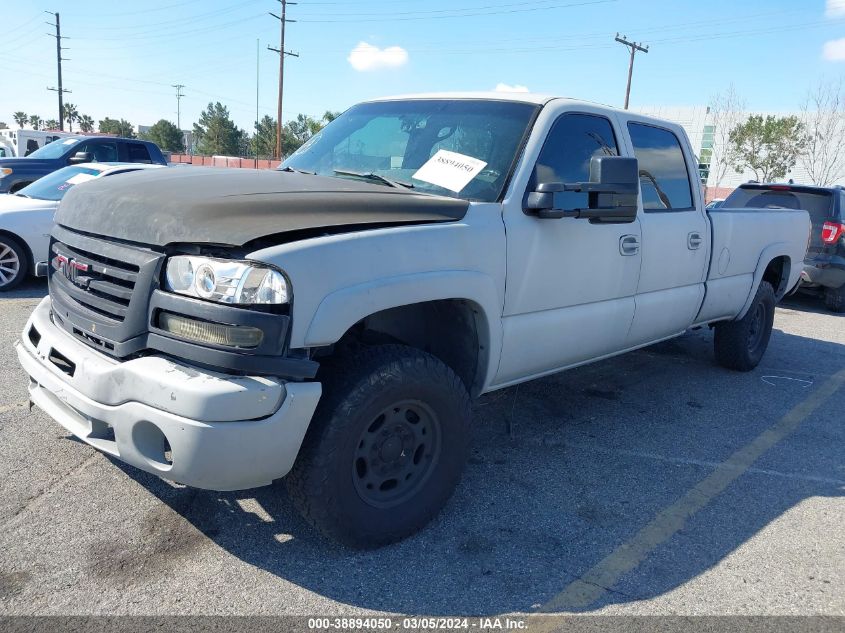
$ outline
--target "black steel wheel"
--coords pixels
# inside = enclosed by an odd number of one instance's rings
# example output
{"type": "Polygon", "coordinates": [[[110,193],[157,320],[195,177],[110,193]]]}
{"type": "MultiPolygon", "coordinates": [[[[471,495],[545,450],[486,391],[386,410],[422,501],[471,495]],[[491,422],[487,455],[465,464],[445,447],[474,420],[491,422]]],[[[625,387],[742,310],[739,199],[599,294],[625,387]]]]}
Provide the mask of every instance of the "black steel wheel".
{"type": "Polygon", "coordinates": [[[357,492],[366,503],[378,508],[387,508],[399,505],[416,494],[436,467],[440,454],[440,423],[438,415],[422,401],[399,401],[382,410],[361,435],[353,463],[353,480],[357,492]]]}

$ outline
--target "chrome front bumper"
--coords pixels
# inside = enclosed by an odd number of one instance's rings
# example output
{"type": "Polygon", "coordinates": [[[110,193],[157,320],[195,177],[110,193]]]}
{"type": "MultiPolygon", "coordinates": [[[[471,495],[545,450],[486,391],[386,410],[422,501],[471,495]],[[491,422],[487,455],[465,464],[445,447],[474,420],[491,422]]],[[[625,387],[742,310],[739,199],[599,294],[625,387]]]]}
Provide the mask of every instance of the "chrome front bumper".
{"type": "Polygon", "coordinates": [[[38,305],[25,326],[21,339],[15,344],[20,363],[30,378],[30,400],[74,435],[94,447],[143,470],[183,484],[212,490],[240,490],[264,485],[289,473],[322,392],[320,382],[291,383],[276,378],[229,375],[200,369],[158,355],[124,361],[115,360],[78,341],[52,322],[49,296],[38,305]]]}

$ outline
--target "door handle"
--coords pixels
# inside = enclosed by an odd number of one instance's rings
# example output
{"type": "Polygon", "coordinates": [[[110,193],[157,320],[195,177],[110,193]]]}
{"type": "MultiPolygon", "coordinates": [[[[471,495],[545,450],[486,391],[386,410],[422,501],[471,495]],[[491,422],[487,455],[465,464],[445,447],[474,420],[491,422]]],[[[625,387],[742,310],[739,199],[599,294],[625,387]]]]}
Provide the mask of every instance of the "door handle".
{"type": "Polygon", "coordinates": [[[623,235],[620,239],[619,244],[619,248],[621,256],[632,256],[638,254],[640,249],[640,244],[638,236],[634,235],[623,235]]]}
{"type": "Polygon", "coordinates": [[[703,239],[700,233],[696,232],[692,232],[688,234],[688,238],[687,242],[689,250],[695,250],[699,248],[703,243],[703,239]]]}

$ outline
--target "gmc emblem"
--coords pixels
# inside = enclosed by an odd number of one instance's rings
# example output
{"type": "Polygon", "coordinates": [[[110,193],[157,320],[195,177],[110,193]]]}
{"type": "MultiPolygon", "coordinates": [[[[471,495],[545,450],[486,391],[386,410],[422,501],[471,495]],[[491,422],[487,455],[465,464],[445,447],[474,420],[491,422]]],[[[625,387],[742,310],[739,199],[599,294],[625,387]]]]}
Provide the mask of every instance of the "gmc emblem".
{"type": "Polygon", "coordinates": [[[89,265],[63,255],[57,255],[55,261],[55,267],[60,272],[72,283],[82,288],[87,288],[88,282],[90,278],[83,276],[79,276],[79,272],[87,272],[89,269],[89,265]]]}

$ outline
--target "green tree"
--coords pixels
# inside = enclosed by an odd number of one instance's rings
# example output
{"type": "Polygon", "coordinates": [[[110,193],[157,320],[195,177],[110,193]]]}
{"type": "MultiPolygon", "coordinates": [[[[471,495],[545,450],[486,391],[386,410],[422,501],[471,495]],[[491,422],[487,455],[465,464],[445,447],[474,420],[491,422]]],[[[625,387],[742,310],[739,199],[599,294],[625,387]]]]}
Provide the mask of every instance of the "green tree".
{"type": "Polygon", "coordinates": [[[260,157],[274,157],[276,138],[276,124],[275,119],[266,114],[262,119],[255,124],[255,133],[251,139],[251,150],[253,155],[260,157]]]}
{"type": "Polygon", "coordinates": [[[757,181],[768,182],[783,178],[794,165],[806,142],[803,125],[796,116],[777,117],[773,116],[751,115],[746,122],[738,125],[732,130],[729,137],[736,170],[742,172],[749,168],[754,174],[757,181]]]}
{"type": "Polygon", "coordinates": [[[29,120],[29,116],[25,112],[21,111],[18,111],[13,114],[13,118],[15,122],[21,129],[27,124],[29,120]]]}
{"type": "Polygon", "coordinates": [[[312,136],[319,132],[326,125],[335,119],[341,113],[329,111],[326,111],[320,119],[316,119],[308,115],[302,114],[297,115],[296,119],[289,121],[284,125],[283,132],[283,155],[288,156],[294,152],[300,147],[312,136]]]}
{"type": "Polygon", "coordinates": [[[118,120],[107,117],[104,119],[99,121],[99,132],[126,138],[135,138],[135,135],[133,127],[131,123],[123,119],[118,120]]]}
{"type": "Polygon", "coordinates": [[[68,122],[69,128],[69,132],[73,133],[73,123],[77,121],[79,117],[79,113],[78,109],[74,104],[70,103],[63,104],[62,113],[64,120],[68,122]]]}
{"type": "Polygon", "coordinates": [[[209,103],[207,109],[203,111],[198,122],[193,125],[194,136],[196,140],[198,153],[205,155],[239,155],[245,149],[248,138],[246,132],[238,128],[230,117],[228,109],[219,102],[209,103]]]}
{"type": "Polygon", "coordinates": [[[52,119],[49,120],[45,121],[43,125],[43,129],[48,130],[59,130],[59,121],[52,119]]]}
{"type": "Polygon", "coordinates": [[[78,120],[79,126],[81,131],[85,133],[89,133],[94,130],[95,122],[91,116],[87,115],[79,115],[78,120]]]}
{"type": "Polygon", "coordinates": [[[34,114],[29,116],[29,122],[33,129],[38,130],[42,127],[44,122],[42,118],[38,115],[34,114]]]}
{"type": "Polygon", "coordinates": [[[176,152],[184,152],[184,141],[182,133],[175,124],[163,118],[150,127],[148,131],[140,135],[140,138],[153,142],[165,151],[176,152]]]}

